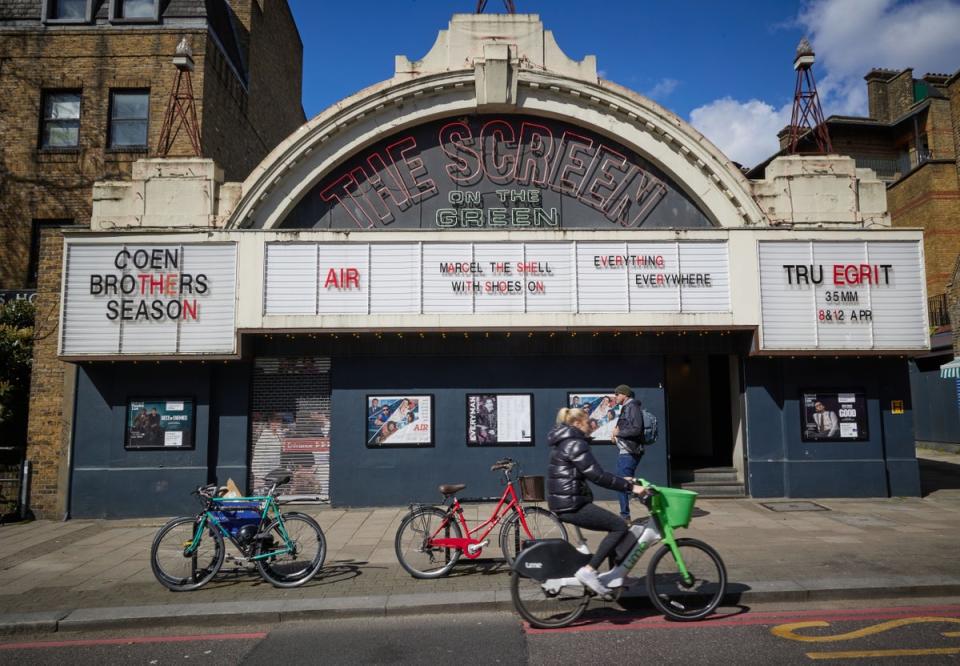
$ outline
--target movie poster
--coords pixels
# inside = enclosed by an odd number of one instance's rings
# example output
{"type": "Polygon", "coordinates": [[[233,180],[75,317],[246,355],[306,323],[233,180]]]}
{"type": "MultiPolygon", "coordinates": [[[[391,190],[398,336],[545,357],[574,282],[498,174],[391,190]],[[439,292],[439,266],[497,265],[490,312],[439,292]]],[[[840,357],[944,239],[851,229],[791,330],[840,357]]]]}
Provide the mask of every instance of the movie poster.
{"type": "Polygon", "coordinates": [[[126,448],[165,448],[188,449],[193,448],[194,405],[192,399],[182,399],[162,400],[132,400],[128,402],[126,432],[126,448]]]}
{"type": "Polygon", "coordinates": [[[532,406],[533,398],[531,394],[467,394],[467,442],[469,446],[529,446],[533,444],[532,431],[532,406]]]}
{"type": "Polygon", "coordinates": [[[802,436],[803,441],[863,441],[868,439],[868,419],[865,395],[861,392],[812,392],[803,392],[801,404],[803,425],[802,436]]]}
{"type": "Polygon", "coordinates": [[[366,402],[367,417],[366,442],[368,447],[417,446],[433,446],[432,395],[374,396],[368,395],[366,402]]]}
{"type": "Polygon", "coordinates": [[[568,407],[582,409],[586,412],[590,422],[594,429],[591,435],[594,444],[612,444],[614,439],[612,434],[622,407],[616,403],[614,394],[604,393],[568,393],[568,407]]]}

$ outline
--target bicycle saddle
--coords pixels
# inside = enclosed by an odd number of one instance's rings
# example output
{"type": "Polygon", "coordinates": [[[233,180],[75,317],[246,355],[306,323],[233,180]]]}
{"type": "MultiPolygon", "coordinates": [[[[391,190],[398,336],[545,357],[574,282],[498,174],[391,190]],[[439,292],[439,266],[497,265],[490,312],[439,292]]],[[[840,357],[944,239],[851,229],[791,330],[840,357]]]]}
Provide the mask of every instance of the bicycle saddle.
{"type": "Polygon", "coordinates": [[[291,479],[291,472],[288,470],[277,468],[268,473],[264,478],[267,482],[275,484],[279,486],[288,483],[291,479]]]}
{"type": "Polygon", "coordinates": [[[440,493],[446,497],[452,495],[453,495],[462,490],[466,487],[466,484],[443,484],[439,486],[440,493]]]}

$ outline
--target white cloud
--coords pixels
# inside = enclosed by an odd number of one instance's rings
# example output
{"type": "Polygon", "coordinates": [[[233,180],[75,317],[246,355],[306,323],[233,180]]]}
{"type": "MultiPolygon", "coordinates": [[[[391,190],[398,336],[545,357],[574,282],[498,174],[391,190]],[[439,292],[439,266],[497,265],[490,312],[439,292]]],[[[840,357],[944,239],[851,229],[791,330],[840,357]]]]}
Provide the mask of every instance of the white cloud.
{"type": "Polygon", "coordinates": [[[690,118],[692,125],[718,146],[729,158],[746,166],[753,166],[778,150],[779,145],[776,133],[789,124],[791,109],[789,105],[777,109],[761,100],[753,99],[743,103],[726,96],[691,111],[690,118]]]}
{"type": "Polygon", "coordinates": [[[815,71],[823,79],[817,84],[825,114],[867,115],[866,85],[862,78],[873,67],[896,69],[913,67],[915,76],[919,77],[928,72],[954,72],[960,65],[960,2],[953,0],[920,0],[901,4],[894,0],[822,0],[805,5],[797,21],[806,31],[817,55],[815,71]]]}
{"type": "Polygon", "coordinates": [[[680,81],[670,78],[663,78],[656,83],[653,87],[644,93],[648,97],[655,100],[661,100],[669,96],[679,85],[680,81]]]}
{"type": "MultiPolygon", "coordinates": [[[[813,0],[804,6],[794,24],[802,27],[809,37],[817,56],[814,72],[818,80],[818,90],[825,115],[868,115],[865,76],[874,66],[898,70],[913,66],[917,78],[928,72],[952,73],[960,67],[960,0],[916,0],[912,2],[898,2],[894,0],[813,0]]],[[[755,164],[778,150],[777,132],[789,123],[790,105],[777,109],[762,100],[753,99],[743,102],[726,97],[695,108],[690,115],[691,123],[723,150],[730,158],[747,165],[755,164]]],[[[791,78],[790,63],[784,62],[784,77],[791,78]]]]}

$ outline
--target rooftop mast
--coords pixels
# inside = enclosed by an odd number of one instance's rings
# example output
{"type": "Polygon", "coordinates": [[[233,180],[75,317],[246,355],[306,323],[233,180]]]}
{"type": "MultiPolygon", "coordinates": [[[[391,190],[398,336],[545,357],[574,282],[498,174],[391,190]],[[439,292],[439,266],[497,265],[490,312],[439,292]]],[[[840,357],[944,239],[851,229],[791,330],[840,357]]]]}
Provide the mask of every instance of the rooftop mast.
{"type": "Polygon", "coordinates": [[[791,154],[798,154],[799,142],[809,132],[816,144],[816,154],[825,154],[833,152],[828,130],[825,123],[812,70],[815,59],[815,54],[808,40],[804,37],[798,45],[793,66],[797,74],[790,130],[790,139],[787,150],[791,154]]]}

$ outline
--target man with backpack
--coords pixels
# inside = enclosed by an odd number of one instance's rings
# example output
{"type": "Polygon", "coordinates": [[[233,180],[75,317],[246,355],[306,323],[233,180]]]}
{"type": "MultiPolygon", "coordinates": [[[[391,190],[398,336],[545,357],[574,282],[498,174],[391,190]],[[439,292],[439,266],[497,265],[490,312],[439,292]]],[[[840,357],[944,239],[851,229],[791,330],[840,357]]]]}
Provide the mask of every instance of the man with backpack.
{"type": "MultiPolygon", "coordinates": [[[[618,450],[618,459],[617,474],[622,477],[633,479],[638,465],[644,453],[644,418],[640,402],[634,399],[634,392],[629,386],[622,384],[615,388],[615,402],[622,407],[617,422],[613,430],[613,434],[618,450]]],[[[620,515],[629,524],[631,518],[629,503],[631,492],[620,492],[620,515]]]]}

